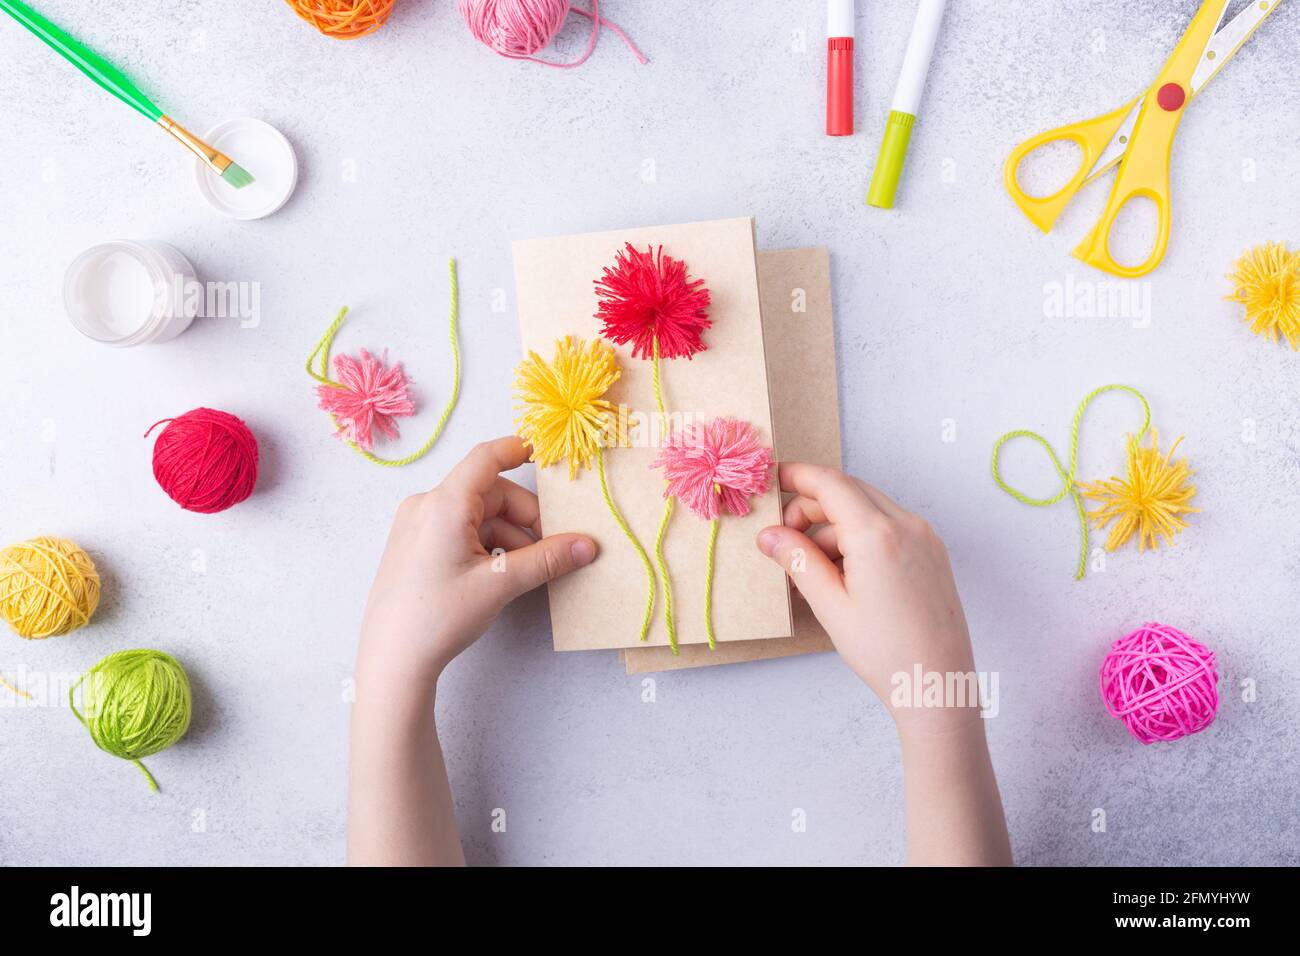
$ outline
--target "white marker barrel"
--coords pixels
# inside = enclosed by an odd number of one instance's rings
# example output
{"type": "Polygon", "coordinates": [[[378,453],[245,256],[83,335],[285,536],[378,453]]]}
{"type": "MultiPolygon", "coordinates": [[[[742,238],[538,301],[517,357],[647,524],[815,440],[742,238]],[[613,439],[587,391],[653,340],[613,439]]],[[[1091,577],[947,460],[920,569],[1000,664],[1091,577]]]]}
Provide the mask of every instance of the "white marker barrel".
{"type": "Polygon", "coordinates": [[[917,115],[947,0],[920,0],[912,31],[907,46],[902,67],[892,103],[892,109],[897,112],[917,115]]]}

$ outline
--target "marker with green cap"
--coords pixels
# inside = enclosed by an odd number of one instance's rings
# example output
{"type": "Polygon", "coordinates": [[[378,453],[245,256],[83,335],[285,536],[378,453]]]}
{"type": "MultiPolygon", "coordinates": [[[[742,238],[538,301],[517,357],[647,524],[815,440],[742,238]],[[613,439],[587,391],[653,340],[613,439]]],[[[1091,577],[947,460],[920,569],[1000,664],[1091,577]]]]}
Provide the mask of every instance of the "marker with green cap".
{"type": "Polygon", "coordinates": [[[892,208],[941,23],[947,0],[920,0],[912,31],[907,46],[889,117],[869,189],[867,203],[878,208],[892,208]]]}

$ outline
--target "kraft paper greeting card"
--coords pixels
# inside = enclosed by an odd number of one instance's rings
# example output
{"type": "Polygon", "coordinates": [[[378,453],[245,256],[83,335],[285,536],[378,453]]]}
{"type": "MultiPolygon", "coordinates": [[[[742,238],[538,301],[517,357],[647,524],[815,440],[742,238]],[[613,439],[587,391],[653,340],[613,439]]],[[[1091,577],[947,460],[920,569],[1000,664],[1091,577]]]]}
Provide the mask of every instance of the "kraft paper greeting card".
{"type": "Polygon", "coordinates": [[[783,572],[752,546],[758,530],[780,521],[780,501],[771,460],[773,429],[752,219],[734,219],[515,242],[514,263],[524,360],[515,391],[521,431],[541,454],[536,478],[544,529],[588,532],[602,549],[597,562],[548,586],[556,650],[706,645],[792,635],[791,603],[783,572]],[[597,421],[608,439],[593,449],[597,421]]]}

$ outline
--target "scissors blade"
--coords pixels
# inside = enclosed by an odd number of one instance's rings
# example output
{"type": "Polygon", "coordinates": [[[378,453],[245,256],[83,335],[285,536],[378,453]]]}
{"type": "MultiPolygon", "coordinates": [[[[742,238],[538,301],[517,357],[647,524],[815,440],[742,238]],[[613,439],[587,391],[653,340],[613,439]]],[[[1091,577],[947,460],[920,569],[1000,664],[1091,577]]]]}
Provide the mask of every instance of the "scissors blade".
{"type": "Polygon", "coordinates": [[[1194,72],[1190,83],[1192,96],[1196,95],[1223,67],[1263,22],[1280,4],[1283,0],[1259,0],[1248,5],[1232,19],[1220,27],[1210,40],[1194,72]]]}
{"type": "MultiPolygon", "coordinates": [[[[1192,98],[1215,76],[1263,22],[1280,4],[1283,0],[1260,0],[1249,4],[1225,24],[1220,26],[1207,45],[1190,82],[1192,98]]],[[[1090,183],[1115,165],[1127,151],[1133,129],[1145,101],[1145,97],[1139,99],[1084,179],[1084,184],[1090,183]]]]}
{"type": "Polygon", "coordinates": [[[1128,148],[1132,132],[1145,100],[1145,96],[1137,100],[1125,119],[1089,171],[1083,182],[1084,186],[1108,170],[1120,160],[1128,148]]]}

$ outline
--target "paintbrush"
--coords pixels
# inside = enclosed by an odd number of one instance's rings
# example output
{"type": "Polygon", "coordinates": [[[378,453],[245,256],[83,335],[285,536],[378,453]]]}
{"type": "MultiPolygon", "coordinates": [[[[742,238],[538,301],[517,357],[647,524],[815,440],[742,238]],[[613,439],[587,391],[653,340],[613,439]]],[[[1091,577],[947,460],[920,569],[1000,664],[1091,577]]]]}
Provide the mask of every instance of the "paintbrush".
{"type": "Polygon", "coordinates": [[[168,116],[143,94],[128,77],[98,54],[88,48],[19,0],[0,0],[0,8],[36,35],[102,88],[158,125],[197,156],[227,183],[239,190],[254,182],[254,177],[227,156],[188,131],[168,116]]]}

